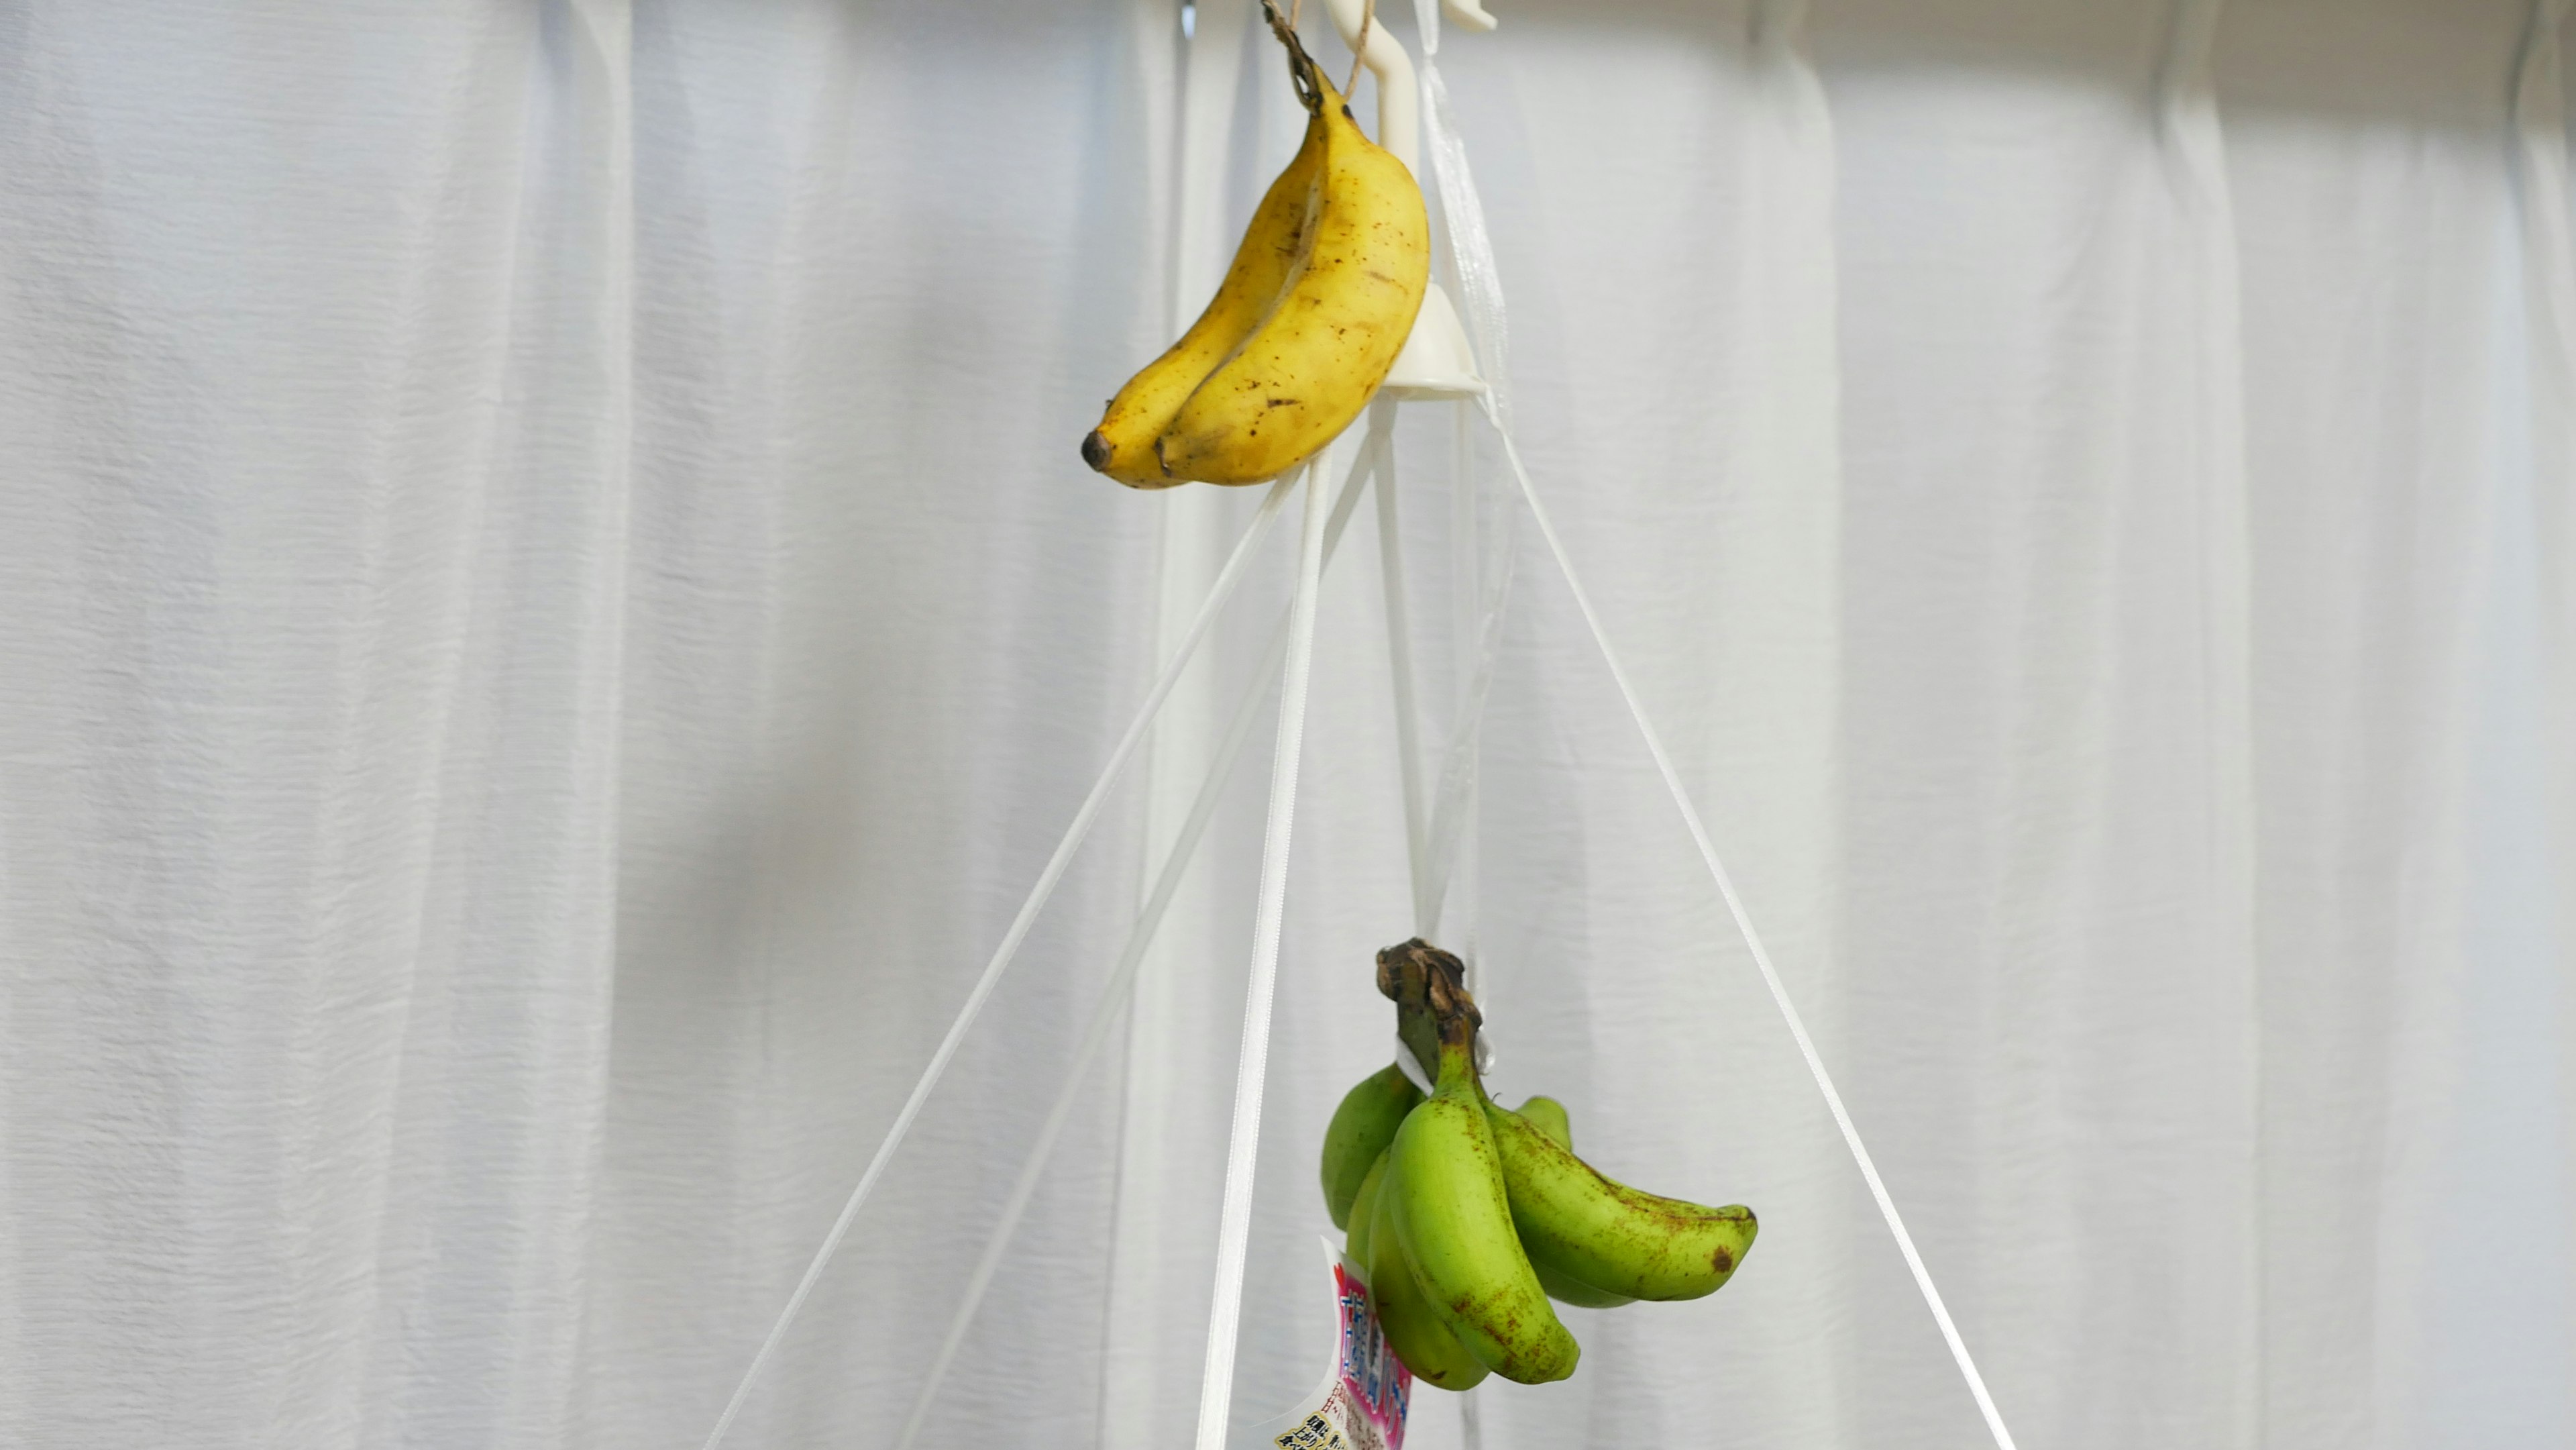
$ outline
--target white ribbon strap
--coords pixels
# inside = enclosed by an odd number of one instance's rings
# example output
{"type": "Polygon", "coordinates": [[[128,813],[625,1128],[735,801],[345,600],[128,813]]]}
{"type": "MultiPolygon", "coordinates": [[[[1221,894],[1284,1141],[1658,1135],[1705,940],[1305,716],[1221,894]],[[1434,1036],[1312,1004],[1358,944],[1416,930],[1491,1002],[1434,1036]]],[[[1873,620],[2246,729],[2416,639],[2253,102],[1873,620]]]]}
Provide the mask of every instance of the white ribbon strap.
{"type": "Polygon", "coordinates": [[[1284,477],[1271,488],[1189,627],[1063,835],[1000,944],[962,1006],[729,1399],[705,1443],[705,1450],[717,1450],[758,1378],[782,1340],[955,1053],[964,1036],[1012,960],[1094,822],[1111,787],[1147,731],[1215,619],[1241,580],[1257,543],[1276,520],[1293,482],[1284,477]]]}
{"type": "Polygon", "coordinates": [[[1481,203],[1436,61],[1440,32],[1439,0],[1414,0],[1423,56],[1417,73],[1426,146],[1441,201],[1466,324],[1491,406],[1505,419],[1510,417],[1506,320],[1499,277],[1481,203]]]}
{"type": "MultiPolygon", "coordinates": [[[[1461,293],[1463,317],[1487,389],[1483,401],[1491,417],[1510,418],[1507,320],[1499,274],[1480,198],[1436,60],[1441,36],[1440,0],[1414,0],[1422,56],[1418,72],[1423,126],[1433,179],[1441,199],[1453,271],[1461,293]]],[[[1503,611],[1511,588],[1513,509],[1496,510],[1501,526],[1486,533],[1486,547],[1473,572],[1481,587],[1469,669],[1443,759],[1418,858],[1424,863],[1416,886],[1417,914],[1426,937],[1439,926],[1473,796],[1484,709],[1496,657],[1503,611]]],[[[1460,448],[1463,521],[1477,516],[1472,447],[1460,448]]],[[[1463,944],[1473,987],[1483,991],[1471,930],[1463,944]]]]}
{"type": "Polygon", "coordinates": [[[1432,876],[1427,851],[1428,838],[1420,770],[1420,724],[1402,561],[1401,532],[1391,433],[1399,403],[1382,396],[1372,404],[1368,431],[1362,445],[1364,464],[1374,473],[1384,618],[1386,623],[1407,856],[1417,935],[1428,937],[1437,929],[1438,906],[1428,887],[1432,876]]]}
{"type": "Polygon", "coordinates": [[[1251,1215],[1295,798],[1309,690],[1326,509],[1321,464],[1310,464],[1288,658],[1286,662],[1255,920],[1254,949],[1243,1024],[1196,1444],[1197,1450],[1225,1450],[1251,1215]]]}
{"type": "Polygon", "coordinates": [[[1551,552],[1640,735],[1732,917],[1929,1309],[1969,1388],[1999,1450],[2014,1450],[2012,1439],[1801,1018],[1657,732],[1650,723],[1522,463],[1508,431],[1496,420],[1505,452],[1536,526],[1551,552]]]}
{"type": "MultiPolygon", "coordinates": [[[[1097,1002],[1073,1062],[954,1311],[939,1350],[923,1379],[895,1450],[908,1450],[919,1432],[1033,1194],[1079,1096],[1078,1091],[1121,1018],[1143,959],[1198,849],[1256,719],[1287,654],[1293,613],[1283,610],[1265,652],[1232,715],[1220,745],[1097,1002]]],[[[1328,567],[1367,478],[1356,466],[1335,503],[1324,542],[1324,565],[1328,567]]]]}

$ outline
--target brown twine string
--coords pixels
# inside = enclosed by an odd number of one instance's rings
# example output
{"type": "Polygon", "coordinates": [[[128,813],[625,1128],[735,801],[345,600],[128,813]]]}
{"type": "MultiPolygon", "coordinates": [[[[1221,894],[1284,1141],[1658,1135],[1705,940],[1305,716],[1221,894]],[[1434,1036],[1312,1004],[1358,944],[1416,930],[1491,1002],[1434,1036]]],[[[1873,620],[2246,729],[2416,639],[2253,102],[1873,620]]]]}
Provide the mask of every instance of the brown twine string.
{"type": "Polygon", "coordinates": [[[1295,27],[1294,12],[1298,7],[1298,0],[1291,0],[1291,15],[1283,17],[1273,0],[1259,0],[1260,8],[1274,35],[1289,52],[1291,75],[1300,103],[1313,113],[1320,106],[1322,94],[1328,85],[1319,68],[1304,48],[1295,27]]]}

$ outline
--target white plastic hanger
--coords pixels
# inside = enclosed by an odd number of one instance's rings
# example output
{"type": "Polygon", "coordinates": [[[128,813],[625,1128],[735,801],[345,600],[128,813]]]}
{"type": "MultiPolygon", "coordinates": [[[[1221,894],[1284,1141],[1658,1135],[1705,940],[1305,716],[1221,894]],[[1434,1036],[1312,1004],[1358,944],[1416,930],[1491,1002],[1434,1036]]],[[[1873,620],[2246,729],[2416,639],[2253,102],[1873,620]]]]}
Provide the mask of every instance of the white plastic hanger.
{"type": "MultiPolygon", "coordinates": [[[[1428,287],[1413,329],[1383,388],[1396,398],[1455,398],[1477,396],[1485,391],[1472,350],[1452,301],[1435,279],[1428,287]]],[[[1419,149],[1419,97],[1414,68],[1406,49],[1380,24],[1370,24],[1360,62],[1376,78],[1378,101],[1378,144],[1401,160],[1420,185],[1422,177],[1419,149]]],[[[1345,44],[1359,51],[1367,0],[1326,0],[1332,19],[1345,44]]],[[[1491,32],[1499,22],[1474,0],[1443,0],[1442,9],[1449,19],[1470,32],[1491,32]]]]}

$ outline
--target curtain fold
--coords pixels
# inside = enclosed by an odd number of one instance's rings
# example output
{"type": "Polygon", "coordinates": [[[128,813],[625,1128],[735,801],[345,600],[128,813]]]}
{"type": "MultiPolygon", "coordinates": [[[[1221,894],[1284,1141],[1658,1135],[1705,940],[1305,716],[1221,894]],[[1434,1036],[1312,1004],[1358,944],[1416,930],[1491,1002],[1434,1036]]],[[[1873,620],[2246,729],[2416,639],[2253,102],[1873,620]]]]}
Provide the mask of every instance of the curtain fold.
{"type": "MultiPolygon", "coordinates": [[[[1250,4],[941,5],[623,0],[262,7],[0,3],[0,1442],[15,1446],[696,1446],[1253,506],[1245,490],[1121,491],[1074,458],[1101,399],[1195,313],[1301,120],[1250,4]]],[[[2021,1444],[2343,1449],[2576,1441],[2576,416],[2576,226],[2568,174],[2565,0],[1514,0],[1440,50],[1510,298],[1518,443],[2021,1444]]],[[[1978,1444],[1978,1417],[1540,548],[1523,532],[1459,910],[1494,1010],[1496,1096],[1558,1095],[1587,1156],[1641,1186],[1759,1209],[1761,1245],[1723,1295],[1568,1317],[1586,1357],[1568,1384],[1480,1390],[1486,1446],[1978,1444]]],[[[931,1420],[924,1445],[1177,1443],[1194,1417],[1257,853],[1262,771],[1243,768],[931,1420]]],[[[746,1448],[890,1439],[1287,593],[1283,543],[1269,550],[734,1429],[746,1448]]],[[[1235,1406],[1252,1420],[1312,1387],[1328,1335],[1312,1165],[1331,1102],[1391,1051],[1369,955],[1411,930],[1375,510],[1361,510],[1325,583],[1235,1406]]],[[[1466,661],[1461,496],[1496,521],[1501,455],[1448,404],[1404,404],[1395,461],[1426,738],[1445,740],[1466,661]]],[[[1410,1445],[1459,1445],[1457,1401],[1421,1391],[1410,1445]]]]}

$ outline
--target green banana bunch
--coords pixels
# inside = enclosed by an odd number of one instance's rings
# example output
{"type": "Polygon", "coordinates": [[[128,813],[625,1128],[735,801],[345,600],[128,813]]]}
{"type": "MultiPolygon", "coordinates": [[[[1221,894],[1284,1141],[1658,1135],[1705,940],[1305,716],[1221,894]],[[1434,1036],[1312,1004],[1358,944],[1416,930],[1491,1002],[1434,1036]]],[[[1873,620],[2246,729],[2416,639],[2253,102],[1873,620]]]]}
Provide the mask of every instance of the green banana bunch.
{"type": "Polygon", "coordinates": [[[1292,75],[1311,120],[1301,149],[1265,195],[1214,301],[1181,340],[1122,388],[1081,448],[1092,468],[1131,486],[1157,488],[1192,480],[1238,485],[1273,479],[1320,451],[1362,412],[1396,362],[1422,302],[1430,278],[1427,215],[1419,187],[1402,162],[1367,139],[1339,94],[1273,7],[1265,5],[1277,35],[1289,49],[1292,75]]]}
{"type": "Polygon", "coordinates": [[[1573,1153],[1569,1114],[1556,1100],[1536,1095],[1511,1112],[1487,1098],[1474,1068],[1474,1039],[1481,1022],[1456,958],[1416,939],[1379,954],[1378,986],[1399,1004],[1399,1037],[1436,1072],[1436,1091],[1425,1099],[1397,1066],[1382,1069],[1346,1094],[1326,1135],[1322,1174],[1328,1206],[1348,1233],[1348,1257],[1367,1277],[1388,1342],[1417,1377],[1442,1388],[1463,1389],[1494,1372],[1525,1384],[1571,1375],[1581,1350],[1547,1301],[1597,1308],[1704,1296],[1726,1283],[1750,1247],[1758,1225],[1743,1206],[1712,1208],[1641,1192],[1605,1177],[1573,1153]]]}
{"type": "Polygon", "coordinates": [[[1424,1096],[1396,1064],[1392,1064],[1355,1085],[1339,1104],[1327,1129],[1322,1155],[1321,1176],[1327,1206],[1336,1228],[1355,1231],[1351,1216],[1360,1185],[1393,1140],[1403,1119],[1424,1096]]]}

